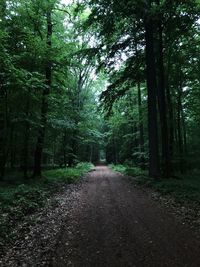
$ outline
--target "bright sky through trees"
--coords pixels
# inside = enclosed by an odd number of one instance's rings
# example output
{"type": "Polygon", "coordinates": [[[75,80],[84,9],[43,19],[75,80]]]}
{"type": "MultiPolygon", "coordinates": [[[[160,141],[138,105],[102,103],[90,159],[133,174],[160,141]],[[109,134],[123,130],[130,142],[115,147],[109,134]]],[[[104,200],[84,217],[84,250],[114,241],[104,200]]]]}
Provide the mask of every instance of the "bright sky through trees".
{"type": "Polygon", "coordinates": [[[61,4],[66,4],[67,5],[73,2],[71,1],[73,0],[61,0],[61,4]]]}

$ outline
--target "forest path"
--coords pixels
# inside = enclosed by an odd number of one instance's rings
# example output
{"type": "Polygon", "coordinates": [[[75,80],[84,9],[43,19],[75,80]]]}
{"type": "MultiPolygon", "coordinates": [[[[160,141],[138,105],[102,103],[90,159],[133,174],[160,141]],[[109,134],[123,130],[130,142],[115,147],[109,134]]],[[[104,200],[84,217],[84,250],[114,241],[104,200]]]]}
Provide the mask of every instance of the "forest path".
{"type": "Polygon", "coordinates": [[[200,266],[200,244],[192,235],[190,230],[165,210],[161,208],[159,204],[152,200],[146,193],[130,184],[124,179],[122,175],[115,173],[105,166],[99,166],[92,172],[88,174],[87,181],[77,193],[70,214],[66,220],[61,231],[58,243],[48,266],[59,267],[69,266],[86,267],[126,267],[130,266],[143,267],[174,267],[185,266],[196,267],[200,266]]]}

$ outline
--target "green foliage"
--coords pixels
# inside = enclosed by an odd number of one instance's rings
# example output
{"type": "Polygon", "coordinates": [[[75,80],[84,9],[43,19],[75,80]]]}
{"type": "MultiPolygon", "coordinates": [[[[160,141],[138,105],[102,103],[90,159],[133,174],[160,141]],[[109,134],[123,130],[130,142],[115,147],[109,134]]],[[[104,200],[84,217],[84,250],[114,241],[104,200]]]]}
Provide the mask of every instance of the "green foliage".
{"type": "Polygon", "coordinates": [[[200,204],[200,186],[199,171],[193,172],[179,178],[161,179],[157,180],[149,178],[147,171],[144,171],[137,167],[132,167],[125,165],[119,165],[121,164],[116,165],[112,164],[108,166],[115,171],[119,172],[132,177],[132,181],[140,186],[143,186],[151,188],[157,191],[163,195],[167,195],[171,196],[181,203],[186,202],[194,202],[200,204]]]}
{"type": "Polygon", "coordinates": [[[138,177],[147,177],[148,174],[147,171],[142,170],[138,167],[132,167],[128,165],[124,165],[118,164],[116,165],[112,164],[108,166],[115,171],[122,173],[129,176],[138,177]]]}
{"type": "MultiPolygon", "coordinates": [[[[124,163],[127,159],[145,168],[152,164],[156,165],[163,175],[167,168],[176,173],[185,171],[199,166],[199,147],[200,143],[199,134],[199,106],[199,33],[200,29],[199,24],[200,7],[198,1],[191,0],[177,1],[119,1],[90,0],[89,5],[91,12],[86,24],[89,28],[97,33],[98,42],[96,53],[99,59],[99,68],[108,73],[108,88],[102,92],[101,97],[105,111],[109,117],[107,126],[108,130],[106,141],[107,151],[107,159],[109,163],[124,163]],[[155,78],[158,88],[149,89],[146,85],[147,77],[146,68],[148,63],[144,56],[147,50],[146,29],[149,22],[153,32],[152,46],[155,51],[155,78]],[[154,146],[154,151],[159,151],[158,160],[148,160],[152,157],[149,149],[155,139],[157,134],[151,134],[149,127],[156,119],[159,137],[154,146]],[[146,113],[154,104],[149,102],[151,92],[157,91],[157,99],[153,97],[156,102],[163,89],[164,93],[162,103],[154,113],[159,113],[154,115],[146,113]],[[137,96],[136,89],[138,85],[143,86],[141,97],[137,96]],[[168,155],[162,155],[169,149],[168,155]],[[164,143],[170,144],[165,144],[168,149],[164,149],[164,143]],[[159,66],[161,60],[163,67],[159,66]],[[161,81],[163,74],[164,82],[161,81]],[[170,168],[166,167],[171,164],[170,168]],[[168,128],[165,132],[164,128],[168,128]]],[[[149,68],[153,69],[154,64],[150,61],[149,68]]],[[[152,82],[154,77],[149,77],[152,82]]]]}
{"type": "Polygon", "coordinates": [[[109,167],[115,171],[120,172],[124,174],[125,174],[126,170],[126,167],[123,165],[117,164],[119,165],[110,164],[109,167]]]}
{"type": "Polygon", "coordinates": [[[170,195],[175,198],[178,202],[190,201],[199,203],[200,205],[200,182],[199,175],[193,174],[195,173],[191,173],[184,176],[181,178],[173,178],[165,180],[160,180],[156,181],[156,180],[145,177],[141,178],[139,178],[135,181],[140,185],[144,185],[150,187],[154,189],[160,193],[166,195],[170,195]]]}
{"type": "Polygon", "coordinates": [[[98,112],[98,95],[104,79],[103,75],[95,75],[96,59],[87,56],[80,51],[90,49],[91,45],[89,41],[91,37],[90,33],[83,32],[80,26],[88,15],[88,11],[83,10],[75,11],[79,5],[75,3],[70,5],[62,5],[58,0],[40,1],[20,0],[17,4],[13,1],[9,2],[2,0],[0,11],[0,93],[0,126],[1,130],[0,159],[3,163],[0,167],[0,177],[4,173],[6,165],[8,170],[13,169],[23,170],[25,178],[28,171],[34,164],[34,155],[39,134],[44,128],[45,139],[42,143],[42,166],[73,166],[80,161],[98,161],[100,146],[103,142],[103,136],[101,132],[102,120],[98,112]],[[47,14],[51,14],[52,28],[51,45],[48,45],[47,34],[47,14]],[[51,85],[48,93],[44,98],[44,94],[47,90],[46,71],[47,65],[51,65],[51,85]]]}
{"type": "Polygon", "coordinates": [[[80,179],[80,177],[89,171],[93,166],[93,164],[89,163],[78,163],[76,167],[74,168],[66,168],[53,170],[45,171],[44,173],[45,179],[47,183],[51,183],[65,182],[70,183],[75,182],[80,179]]]}

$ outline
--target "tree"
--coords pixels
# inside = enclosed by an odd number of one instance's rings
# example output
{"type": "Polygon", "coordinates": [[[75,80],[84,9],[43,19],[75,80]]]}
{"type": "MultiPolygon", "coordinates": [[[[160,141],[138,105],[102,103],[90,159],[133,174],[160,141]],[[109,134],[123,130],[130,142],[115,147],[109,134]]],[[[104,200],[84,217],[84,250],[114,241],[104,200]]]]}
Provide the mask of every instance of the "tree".
{"type": "Polygon", "coordinates": [[[171,177],[173,169],[171,159],[173,152],[174,132],[176,127],[172,121],[174,119],[173,102],[170,81],[169,81],[171,65],[171,52],[177,50],[173,47],[175,39],[179,45],[183,35],[190,35],[190,31],[192,26],[199,17],[195,17],[198,11],[195,1],[182,1],[176,4],[169,0],[163,1],[128,1],[130,2],[121,1],[120,4],[116,1],[94,1],[89,1],[89,5],[92,11],[87,23],[94,31],[99,32],[98,36],[99,42],[97,54],[98,52],[100,56],[100,66],[105,68],[108,73],[116,77],[116,72],[120,73],[120,79],[113,78],[113,84],[109,86],[107,91],[103,93],[102,97],[110,112],[114,103],[111,102],[124,96],[129,90],[131,85],[127,86],[127,82],[131,80],[137,84],[141,80],[133,72],[129,71],[131,66],[135,71],[137,67],[132,67],[137,57],[135,42],[146,50],[146,60],[142,59],[146,66],[146,75],[145,79],[147,83],[148,106],[149,162],[149,172],[150,176],[157,177],[161,175],[164,177],[171,177]],[[159,113],[160,121],[156,121],[159,113]],[[161,158],[159,150],[161,145],[161,158]],[[171,26],[176,24],[178,27],[171,26]],[[182,33],[185,28],[186,32],[182,33]],[[172,41],[173,45],[169,45],[172,41]],[[135,31],[138,37],[136,38],[135,31]]]}
{"type": "Polygon", "coordinates": [[[55,5],[55,1],[48,1],[45,12],[46,14],[46,27],[47,31],[46,38],[46,50],[45,71],[45,87],[43,91],[41,109],[41,120],[36,147],[35,151],[34,162],[34,167],[33,176],[36,177],[40,177],[41,175],[41,170],[42,154],[44,143],[45,134],[47,121],[48,103],[48,97],[51,89],[52,83],[52,61],[51,57],[52,41],[53,28],[52,19],[52,12],[55,5]],[[50,59],[48,56],[46,55],[50,55],[50,59]]]}

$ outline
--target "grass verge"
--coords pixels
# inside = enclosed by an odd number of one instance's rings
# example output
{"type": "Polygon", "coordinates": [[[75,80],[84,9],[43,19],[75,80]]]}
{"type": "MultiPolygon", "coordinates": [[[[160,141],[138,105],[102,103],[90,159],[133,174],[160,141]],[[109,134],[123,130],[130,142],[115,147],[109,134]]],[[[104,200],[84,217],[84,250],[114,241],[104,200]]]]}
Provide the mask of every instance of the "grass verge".
{"type": "Polygon", "coordinates": [[[139,177],[143,176],[147,176],[147,174],[148,174],[146,170],[141,170],[140,168],[136,167],[132,167],[124,165],[119,164],[115,165],[114,164],[110,164],[109,167],[113,170],[117,172],[119,172],[129,176],[139,177]]]}
{"type": "Polygon", "coordinates": [[[67,184],[77,182],[80,178],[82,176],[92,169],[93,165],[89,163],[79,163],[76,167],[72,168],[58,169],[46,171],[43,172],[43,178],[36,180],[23,180],[19,174],[14,177],[7,177],[4,181],[0,183],[0,250],[6,242],[12,241],[13,236],[13,231],[17,225],[21,222],[23,222],[45,205],[47,199],[60,188],[61,184],[67,184]]]}
{"type": "Polygon", "coordinates": [[[198,172],[194,172],[190,174],[180,177],[180,179],[176,179],[172,178],[168,179],[164,179],[156,180],[148,177],[147,172],[140,169],[140,168],[121,165],[110,165],[110,169],[111,168],[115,171],[121,172],[122,173],[126,175],[133,176],[134,178],[134,182],[135,182],[139,185],[149,187],[155,190],[161,194],[164,195],[170,195],[177,201],[181,203],[186,202],[192,202],[200,205],[200,176],[198,172]]]}

